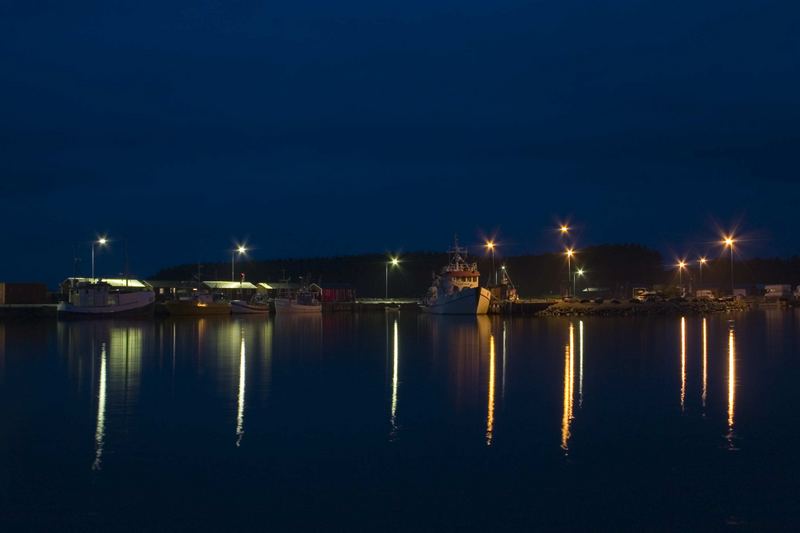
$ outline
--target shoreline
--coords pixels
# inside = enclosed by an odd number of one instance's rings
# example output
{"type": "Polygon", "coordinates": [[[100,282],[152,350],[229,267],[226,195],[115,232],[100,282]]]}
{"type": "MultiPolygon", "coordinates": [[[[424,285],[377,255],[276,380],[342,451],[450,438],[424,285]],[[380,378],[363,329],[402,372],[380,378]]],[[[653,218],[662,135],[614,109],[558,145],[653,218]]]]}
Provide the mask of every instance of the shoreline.
{"type": "Polygon", "coordinates": [[[702,300],[701,301],[634,303],[627,302],[613,303],[609,302],[599,303],[558,302],[539,312],[536,316],[547,317],[586,316],[632,317],[655,316],[697,315],[728,313],[755,309],[759,307],[756,302],[743,300],[723,301],[702,300]]]}

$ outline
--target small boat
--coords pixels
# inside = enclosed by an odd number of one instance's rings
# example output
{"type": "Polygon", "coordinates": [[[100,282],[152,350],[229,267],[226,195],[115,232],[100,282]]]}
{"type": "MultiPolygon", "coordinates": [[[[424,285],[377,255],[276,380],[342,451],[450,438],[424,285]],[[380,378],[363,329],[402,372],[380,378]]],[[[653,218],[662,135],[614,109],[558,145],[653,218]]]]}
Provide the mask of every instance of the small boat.
{"type": "Polygon", "coordinates": [[[449,252],[450,257],[449,264],[442,268],[440,274],[434,277],[434,281],[420,307],[425,312],[433,314],[447,314],[478,315],[487,314],[491,298],[491,292],[487,289],[480,286],[480,274],[477,267],[477,263],[466,263],[466,250],[459,247],[457,239],[454,246],[449,252]]]}
{"type": "Polygon", "coordinates": [[[275,298],[275,310],[276,314],[292,313],[297,314],[320,314],[322,309],[321,303],[316,298],[315,294],[305,289],[300,289],[294,298],[275,298]]]}
{"type": "Polygon", "coordinates": [[[57,310],[59,316],[73,316],[96,317],[146,315],[153,312],[155,295],[152,289],[139,287],[114,286],[101,280],[92,280],[77,282],[69,288],[68,299],[58,305],[57,310]]]}
{"type": "Polygon", "coordinates": [[[193,316],[222,315],[227,315],[231,313],[231,303],[224,301],[215,301],[212,295],[203,293],[204,294],[194,294],[187,298],[170,301],[164,303],[164,307],[170,315],[193,316]]]}
{"type": "Polygon", "coordinates": [[[386,305],[384,309],[386,313],[399,313],[401,309],[399,304],[391,304],[390,305],[386,305]]]}
{"type": "Polygon", "coordinates": [[[257,294],[247,301],[243,300],[233,300],[230,302],[231,306],[231,313],[236,314],[267,314],[269,311],[269,303],[265,295],[257,294]]]}

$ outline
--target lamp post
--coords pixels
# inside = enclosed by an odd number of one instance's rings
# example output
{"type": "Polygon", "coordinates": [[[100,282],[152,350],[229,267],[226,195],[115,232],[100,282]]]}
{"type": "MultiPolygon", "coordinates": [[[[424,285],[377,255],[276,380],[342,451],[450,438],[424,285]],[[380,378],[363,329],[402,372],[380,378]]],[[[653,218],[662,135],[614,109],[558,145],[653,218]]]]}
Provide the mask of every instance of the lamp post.
{"type": "Polygon", "coordinates": [[[399,259],[396,257],[391,257],[390,260],[385,263],[385,300],[388,300],[388,276],[389,266],[391,265],[393,268],[399,266],[399,259]]]}
{"type": "Polygon", "coordinates": [[[91,249],[91,277],[94,282],[95,276],[95,245],[104,246],[107,244],[108,240],[105,236],[99,238],[95,241],[92,242],[91,249]]]}
{"type": "Polygon", "coordinates": [[[723,242],[724,246],[730,248],[730,271],[731,293],[732,297],[734,294],[734,248],[735,240],[732,234],[728,236],[724,236],[723,242]]]}
{"type": "Polygon", "coordinates": [[[703,267],[707,262],[707,258],[705,257],[700,257],[698,261],[699,271],[699,279],[700,289],[702,289],[703,281],[703,267]]]}
{"type": "MultiPolygon", "coordinates": [[[[568,248],[565,252],[566,257],[567,255],[568,263],[568,282],[570,277],[572,277],[571,264],[571,260],[575,252],[572,248],[568,248]]],[[[569,287],[568,285],[567,292],[567,296],[569,296],[569,287]]]]}
{"type": "Polygon", "coordinates": [[[682,275],[683,270],[686,268],[686,262],[682,260],[680,260],[677,265],[678,266],[679,274],[679,283],[681,291],[681,296],[683,296],[683,292],[682,275]]]}
{"type": "Polygon", "coordinates": [[[573,275],[573,295],[575,295],[577,291],[576,290],[576,279],[578,276],[583,277],[584,275],[584,270],[580,268],[578,268],[573,275]]]}
{"type": "Polygon", "coordinates": [[[235,260],[236,254],[242,255],[247,252],[247,248],[243,245],[239,245],[234,249],[232,250],[231,261],[231,281],[235,281],[235,260]]]}
{"type": "MultiPolygon", "coordinates": [[[[497,286],[497,273],[495,265],[495,244],[492,240],[488,240],[485,245],[491,255],[492,265],[492,270],[494,277],[494,282],[497,286]]],[[[491,281],[491,276],[490,279],[491,281]]]]}

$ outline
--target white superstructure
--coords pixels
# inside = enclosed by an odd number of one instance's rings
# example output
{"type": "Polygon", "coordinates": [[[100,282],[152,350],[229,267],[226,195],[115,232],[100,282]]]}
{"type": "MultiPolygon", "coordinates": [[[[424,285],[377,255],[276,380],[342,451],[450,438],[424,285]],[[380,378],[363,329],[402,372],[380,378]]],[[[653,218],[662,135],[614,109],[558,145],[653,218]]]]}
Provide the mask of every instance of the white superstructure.
{"type": "Polygon", "coordinates": [[[449,262],[434,279],[433,283],[421,305],[423,311],[434,314],[482,315],[488,312],[491,295],[490,290],[480,287],[480,273],[477,267],[477,263],[467,263],[466,258],[467,254],[466,249],[460,248],[456,239],[454,246],[449,252],[449,262]]]}

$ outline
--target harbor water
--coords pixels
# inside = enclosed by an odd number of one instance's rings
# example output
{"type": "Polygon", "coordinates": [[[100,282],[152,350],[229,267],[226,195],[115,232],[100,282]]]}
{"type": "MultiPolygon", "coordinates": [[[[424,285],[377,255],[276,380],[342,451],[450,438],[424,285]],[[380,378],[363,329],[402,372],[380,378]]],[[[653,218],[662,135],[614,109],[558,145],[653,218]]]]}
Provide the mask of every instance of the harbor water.
{"type": "Polygon", "coordinates": [[[453,317],[408,313],[346,313],[317,316],[237,317],[125,320],[21,320],[0,322],[0,530],[136,530],[403,531],[789,529],[800,517],[800,471],[797,385],[800,380],[800,312],[771,309],[708,316],[616,318],[453,317]]]}

